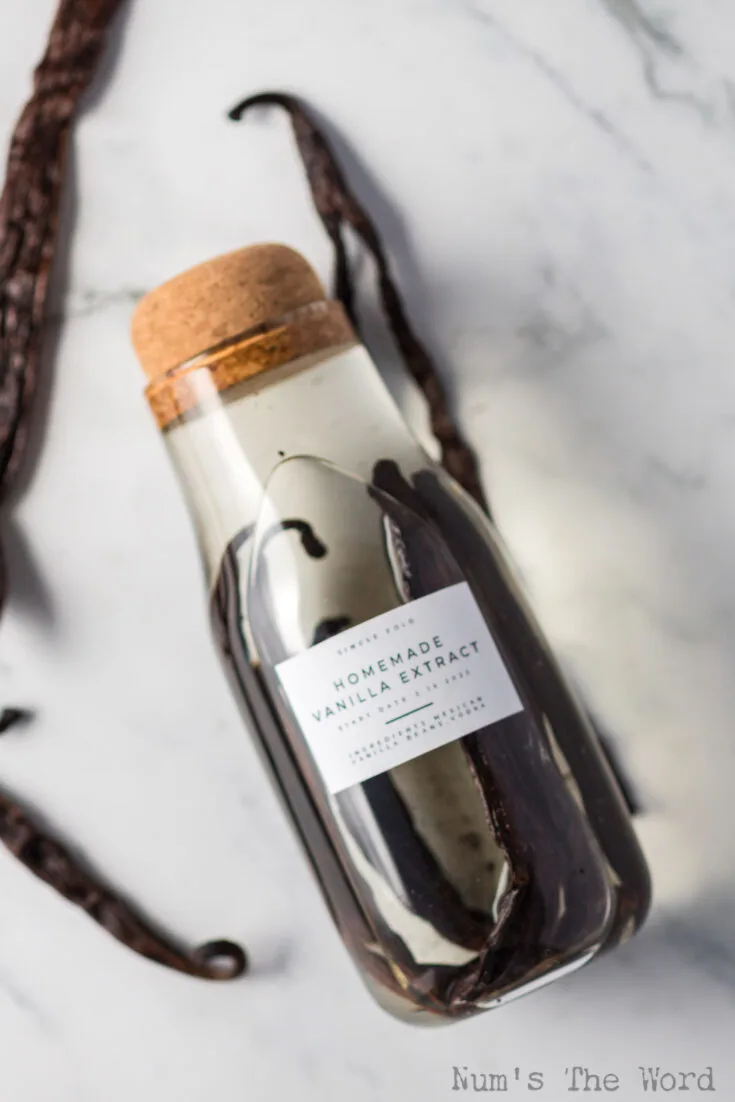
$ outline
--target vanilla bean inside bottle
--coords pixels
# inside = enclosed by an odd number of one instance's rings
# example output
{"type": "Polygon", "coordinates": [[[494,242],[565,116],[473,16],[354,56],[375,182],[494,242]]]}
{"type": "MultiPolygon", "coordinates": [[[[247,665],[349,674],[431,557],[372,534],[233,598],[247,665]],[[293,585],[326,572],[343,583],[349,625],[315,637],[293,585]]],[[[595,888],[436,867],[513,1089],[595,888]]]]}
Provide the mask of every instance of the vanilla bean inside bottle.
{"type": "Polygon", "coordinates": [[[359,344],[339,304],[328,300],[308,263],[284,246],[266,245],[238,251],[180,275],[142,300],[134,319],[133,340],[150,381],[147,396],[173,459],[197,532],[209,584],[212,627],[231,685],[308,855],[331,914],[367,985],[385,1008],[409,1020],[433,1023],[464,1018],[548,982],[631,936],[646,917],[650,892],[648,873],[621,794],[585,716],[523,599],[494,525],[412,437],[364,347],[359,344]]]}

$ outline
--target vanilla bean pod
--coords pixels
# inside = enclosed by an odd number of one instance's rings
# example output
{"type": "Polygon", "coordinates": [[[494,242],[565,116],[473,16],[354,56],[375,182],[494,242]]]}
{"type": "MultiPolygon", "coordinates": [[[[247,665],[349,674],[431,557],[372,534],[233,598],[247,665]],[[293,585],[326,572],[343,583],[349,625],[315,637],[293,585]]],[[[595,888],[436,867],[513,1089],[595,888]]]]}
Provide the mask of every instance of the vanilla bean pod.
{"type": "Polygon", "coordinates": [[[229,979],[242,973],[246,964],[243,952],[239,946],[227,941],[210,942],[190,952],[176,946],[157,932],[121,898],[83,868],[76,857],[62,844],[48,835],[18,802],[4,793],[0,793],[0,838],[10,852],[36,876],[83,910],[110,934],[144,957],[189,975],[210,979],[229,979]]]}
{"type": "MultiPolygon", "coordinates": [[[[8,506],[26,449],[37,386],[47,312],[49,277],[58,239],[61,199],[68,155],[69,132],[81,98],[95,74],[107,40],[109,26],[123,0],[62,0],[51,28],[45,54],[35,70],[33,90],[12,134],[0,207],[0,508],[8,506]]],[[[105,886],[7,792],[0,792],[0,840],[31,872],[84,911],[114,937],[139,954],[184,973],[208,979],[229,979],[245,971],[246,959],[241,947],[226,941],[211,942],[193,951],[178,948],[137,914],[122,898],[105,886]]],[[[19,724],[29,713],[17,708],[6,708],[0,715],[0,734],[19,724]]],[[[7,575],[0,548],[0,611],[7,597],[7,575]]]]}
{"type": "Polygon", "coordinates": [[[6,503],[13,488],[27,442],[32,403],[36,393],[50,272],[58,237],[61,198],[67,160],[69,131],[80,100],[93,78],[106,41],[108,28],[122,0],[62,0],[50,31],[46,52],[35,70],[32,95],[23,110],[10,140],[4,189],[0,201],[0,502],[6,503]]]}
{"type": "Polygon", "coordinates": [[[411,375],[425,396],[429,413],[431,429],[440,447],[442,465],[488,513],[488,505],[480,480],[477,459],[451,414],[448,399],[437,367],[427,350],[415,334],[393,276],[381,237],[373,221],[350,187],[327,138],[301,101],[294,96],[278,92],[264,92],[245,99],[228,113],[232,120],[239,121],[248,110],[260,106],[278,106],[288,113],[315,207],[335,250],[335,291],[354,325],[358,329],[354,301],[354,283],[344,241],[344,228],[349,226],[371,254],[376,266],[382,303],[394,339],[411,375]]]}

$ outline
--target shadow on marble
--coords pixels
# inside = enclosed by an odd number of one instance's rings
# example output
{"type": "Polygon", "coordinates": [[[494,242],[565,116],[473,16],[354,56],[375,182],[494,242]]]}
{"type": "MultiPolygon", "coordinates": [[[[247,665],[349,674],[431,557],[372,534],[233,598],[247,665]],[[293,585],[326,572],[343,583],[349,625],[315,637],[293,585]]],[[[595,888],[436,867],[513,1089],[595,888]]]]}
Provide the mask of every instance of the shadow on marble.
{"type": "Polygon", "coordinates": [[[293,946],[284,940],[276,942],[259,944],[255,947],[248,945],[249,965],[246,976],[246,980],[270,979],[274,977],[286,975],[291,967],[293,959],[293,946]]]}
{"type": "Polygon", "coordinates": [[[5,522],[3,533],[3,551],[8,578],[9,594],[9,603],[23,615],[34,621],[48,633],[53,633],[57,623],[57,612],[51,587],[47,584],[35,559],[33,551],[17,519],[10,517],[5,522]]]}
{"type": "Polygon", "coordinates": [[[92,83],[84,99],[83,110],[87,110],[98,106],[105,94],[107,86],[112,80],[120,63],[127,37],[132,16],[141,0],[125,0],[115,17],[111,30],[108,44],[102,55],[98,68],[92,83]]]}

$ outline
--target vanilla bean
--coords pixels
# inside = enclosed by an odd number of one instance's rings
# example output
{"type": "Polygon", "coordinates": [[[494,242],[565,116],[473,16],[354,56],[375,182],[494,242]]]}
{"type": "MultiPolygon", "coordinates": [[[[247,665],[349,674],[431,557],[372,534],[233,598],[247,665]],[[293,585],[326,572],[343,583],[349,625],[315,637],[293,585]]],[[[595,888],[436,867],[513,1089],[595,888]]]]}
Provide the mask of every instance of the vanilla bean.
{"type": "Polygon", "coordinates": [[[115,938],[144,957],[189,975],[213,980],[230,979],[241,974],[247,968],[245,955],[239,946],[229,941],[211,942],[191,951],[178,947],[156,931],[118,895],[87,870],[70,850],[49,835],[18,802],[6,793],[0,792],[0,839],[12,854],[34,874],[83,911],[115,938]]]}
{"type": "Polygon", "coordinates": [[[46,52],[35,70],[32,94],[21,114],[10,140],[4,189],[0,201],[0,502],[6,501],[13,486],[27,442],[32,402],[36,393],[50,272],[58,238],[60,204],[68,153],[68,133],[81,97],[93,78],[106,41],[108,28],[122,0],[62,0],[50,31],[46,52]]]}
{"type": "Polygon", "coordinates": [[[230,110],[229,117],[238,122],[248,110],[260,106],[278,106],[288,113],[315,207],[335,250],[335,292],[357,329],[354,282],[345,246],[344,229],[348,225],[360,239],[373,258],[376,266],[381,299],[391,332],[411,375],[423,393],[428,407],[431,429],[440,447],[442,465],[487,512],[488,504],[482,488],[476,456],[452,416],[440,372],[426,348],[416,336],[392,273],[387,254],[377,227],[349,185],[326,136],[302,102],[292,95],[279,92],[264,92],[247,98],[230,110]]]}
{"type": "MultiPolygon", "coordinates": [[[[51,28],[46,51],[35,72],[32,93],[11,136],[4,187],[0,201],[0,506],[6,505],[15,485],[27,444],[44,337],[50,272],[59,236],[60,205],[67,164],[69,132],[81,98],[95,74],[107,40],[109,27],[123,0],[62,0],[51,28]]],[[[228,941],[211,942],[190,952],[178,947],[136,913],[122,898],[102,883],[8,793],[0,792],[0,840],[31,872],[84,911],[114,937],[143,956],[184,973],[208,979],[229,979],[242,973],[247,965],[242,948],[228,941]]],[[[0,735],[26,719],[30,714],[18,708],[6,708],[0,715],[0,735]]],[[[0,612],[7,594],[6,570],[0,552],[0,612]]]]}

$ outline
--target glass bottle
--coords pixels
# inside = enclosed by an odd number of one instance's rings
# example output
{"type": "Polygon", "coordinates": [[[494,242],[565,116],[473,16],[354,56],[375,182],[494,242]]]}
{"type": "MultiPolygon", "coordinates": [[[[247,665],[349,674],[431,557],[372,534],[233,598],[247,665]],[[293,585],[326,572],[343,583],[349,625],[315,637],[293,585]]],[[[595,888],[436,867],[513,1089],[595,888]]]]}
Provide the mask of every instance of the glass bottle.
{"type": "Polygon", "coordinates": [[[196,530],[209,586],[212,627],[231,685],[313,867],[329,910],[369,989],[386,1009],[405,1019],[429,1024],[461,1019],[543,985],[631,936],[644,920],[651,899],[648,873],[622,795],[585,716],[519,589],[496,528],[480,509],[420,447],[405,424],[369,355],[303,258],[284,246],[262,245],[225,255],[178,276],[143,299],[133,321],[133,343],[150,380],[146,394],[175,466],[196,530]]]}

